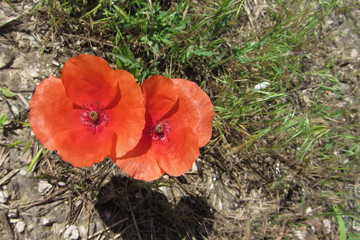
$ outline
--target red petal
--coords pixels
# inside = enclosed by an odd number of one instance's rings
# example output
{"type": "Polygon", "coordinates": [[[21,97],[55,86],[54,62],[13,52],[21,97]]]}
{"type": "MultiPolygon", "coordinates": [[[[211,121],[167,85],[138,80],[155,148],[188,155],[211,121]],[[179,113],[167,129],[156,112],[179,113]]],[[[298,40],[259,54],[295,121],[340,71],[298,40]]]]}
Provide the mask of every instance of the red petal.
{"type": "Polygon", "coordinates": [[[73,104],[67,97],[61,79],[51,76],[48,78],[41,82],[36,88],[33,96],[30,102],[30,118],[29,120],[35,135],[45,147],[51,150],[57,150],[57,145],[54,138],[57,134],[67,130],[83,126],[80,118],[81,110],[73,108],[73,104]]]}
{"type": "Polygon", "coordinates": [[[106,106],[111,103],[118,91],[116,79],[111,78],[114,71],[103,58],[90,55],[79,55],[79,56],[71,58],[65,63],[62,72],[62,79],[65,89],[67,95],[71,100],[73,102],[80,106],[94,102],[98,102],[103,105],[106,106]]]}
{"type": "Polygon", "coordinates": [[[157,142],[153,143],[152,149],[157,155],[157,160],[160,167],[168,174],[172,176],[179,176],[187,172],[192,166],[195,161],[199,155],[199,148],[197,135],[193,132],[191,128],[183,128],[181,129],[175,129],[168,134],[168,142],[165,143],[161,142],[157,142]]]}
{"type": "Polygon", "coordinates": [[[117,157],[121,157],[136,146],[140,139],[145,125],[145,108],[143,99],[143,95],[139,86],[136,82],[132,74],[123,70],[113,71],[113,73],[110,78],[117,79],[120,91],[120,98],[116,105],[106,111],[109,120],[108,127],[113,129],[117,136],[116,153],[117,157]]]}
{"type": "Polygon", "coordinates": [[[151,147],[152,143],[151,142],[151,138],[149,134],[144,130],[142,138],[139,143],[134,149],[127,153],[124,157],[114,160],[115,164],[120,167],[123,171],[127,173],[132,177],[139,180],[151,181],[159,178],[165,173],[159,166],[157,162],[157,154],[152,151],[151,147]]]}
{"type": "Polygon", "coordinates": [[[57,149],[58,153],[64,161],[69,162],[76,167],[89,167],[98,162],[102,161],[106,156],[110,156],[114,155],[113,149],[116,141],[116,137],[114,133],[108,128],[104,128],[100,133],[93,134],[93,132],[86,129],[75,129],[66,131],[61,133],[57,135],[55,139],[57,144],[57,149]]]}
{"type": "Polygon", "coordinates": [[[214,115],[214,111],[213,106],[209,97],[196,83],[182,79],[171,79],[179,95],[180,103],[179,109],[176,116],[181,116],[183,125],[191,127],[199,138],[199,147],[204,146],[210,140],[212,132],[212,122],[214,115]]]}
{"type": "Polygon", "coordinates": [[[170,79],[162,76],[157,75],[147,79],[143,82],[142,87],[144,93],[146,110],[150,115],[153,121],[162,119],[165,114],[171,109],[176,102],[178,97],[176,93],[175,95],[174,85],[170,79]]]}

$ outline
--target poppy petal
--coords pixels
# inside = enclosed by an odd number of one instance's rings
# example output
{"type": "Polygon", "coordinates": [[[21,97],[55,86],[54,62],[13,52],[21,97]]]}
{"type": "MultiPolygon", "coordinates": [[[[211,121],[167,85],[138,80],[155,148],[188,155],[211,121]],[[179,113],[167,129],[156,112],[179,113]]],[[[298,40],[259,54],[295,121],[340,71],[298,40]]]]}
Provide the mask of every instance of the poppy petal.
{"type": "Polygon", "coordinates": [[[174,93],[175,91],[173,82],[168,78],[158,75],[156,75],[147,79],[143,82],[142,87],[144,93],[146,109],[154,121],[162,119],[165,114],[170,110],[177,101],[178,96],[174,93]]]}
{"type": "Polygon", "coordinates": [[[80,117],[81,113],[81,109],[74,109],[73,104],[66,95],[64,87],[60,78],[50,76],[50,77],[42,81],[36,88],[33,96],[30,102],[30,114],[29,121],[33,131],[36,136],[45,147],[50,150],[56,150],[57,146],[54,137],[57,134],[72,128],[78,128],[82,126],[80,117]]]}
{"type": "Polygon", "coordinates": [[[212,122],[214,115],[214,111],[213,106],[209,97],[196,83],[187,80],[181,79],[171,79],[175,86],[178,91],[180,100],[180,105],[179,112],[176,114],[179,116],[183,116],[182,121],[186,123],[183,125],[192,127],[194,131],[197,135],[199,139],[199,147],[203,146],[208,143],[211,137],[212,133],[212,122]],[[190,108],[193,113],[186,114],[190,108]],[[190,116],[187,118],[184,116],[190,116]],[[193,105],[190,107],[188,105],[193,105]]]}
{"type": "Polygon", "coordinates": [[[83,54],[72,58],[65,62],[62,72],[62,79],[65,89],[67,95],[71,100],[73,102],[80,106],[94,102],[98,102],[104,106],[110,104],[116,95],[118,90],[117,85],[117,81],[111,77],[114,71],[103,58],[91,55],[87,55],[83,54]]]}
{"type": "Polygon", "coordinates": [[[57,144],[57,149],[58,153],[64,161],[69,162],[76,167],[89,167],[96,163],[101,161],[107,156],[114,156],[114,148],[116,140],[116,136],[111,129],[105,128],[99,133],[93,134],[93,132],[86,129],[73,129],[60,133],[56,135],[55,140],[57,144]]]}
{"type": "Polygon", "coordinates": [[[140,88],[132,74],[123,70],[116,70],[111,75],[112,79],[117,79],[120,91],[120,97],[115,106],[105,111],[107,112],[109,120],[108,125],[117,135],[116,153],[119,158],[136,146],[140,139],[145,125],[145,107],[143,99],[143,95],[140,88]]]}
{"type": "Polygon", "coordinates": [[[157,162],[157,154],[152,151],[151,147],[152,143],[151,142],[151,137],[147,134],[145,130],[144,130],[142,138],[139,143],[136,147],[121,158],[115,160],[113,159],[114,163],[118,166],[125,172],[129,174],[132,177],[139,180],[151,181],[159,178],[165,173],[159,166],[157,162]]]}
{"type": "Polygon", "coordinates": [[[160,167],[168,174],[172,176],[179,176],[187,172],[192,166],[195,161],[199,155],[199,147],[197,135],[193,131],[191,128],[181,128],[173,131],[169,133],[167,142],[157,142],[153,143],[152,149],[157,155],[157,160],[160,167]]]}

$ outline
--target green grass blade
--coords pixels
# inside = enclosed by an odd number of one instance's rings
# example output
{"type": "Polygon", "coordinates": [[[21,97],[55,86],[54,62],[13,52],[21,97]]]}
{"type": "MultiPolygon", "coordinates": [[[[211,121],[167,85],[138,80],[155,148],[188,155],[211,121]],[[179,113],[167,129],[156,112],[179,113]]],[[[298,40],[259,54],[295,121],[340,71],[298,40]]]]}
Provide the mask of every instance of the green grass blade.
{"type": "Polygon", "coordinates": [[[21,141],[18,141],[14,143],[7,145],[7,148],[11,148],[17,145],[22,143],[23,142],[25,141],[23,140],[19,140],[21,141]]]}
{"type": "MultiPolygon", "coordinates": [[[[42,155],[43,149],[45,148],[41,148],[36,154],[29,165],[27,172],[27,173],[31,171],[37,163],[40,158],[42,155]]],[[[48,153],[49,151],[50,150],[46,150],[44,154],[48,153]]]]}
{"type": "Polygon", "coordinates": [[[335,206],[333,206],[333,210],[336,214],[336,218],[339,226],[339,230],[340,234],[339,239],[342,240],[346,240],[347,238],[347,231],[345,225],[345,224],[341,215],[338,211],[337,207],[335,206]]]}

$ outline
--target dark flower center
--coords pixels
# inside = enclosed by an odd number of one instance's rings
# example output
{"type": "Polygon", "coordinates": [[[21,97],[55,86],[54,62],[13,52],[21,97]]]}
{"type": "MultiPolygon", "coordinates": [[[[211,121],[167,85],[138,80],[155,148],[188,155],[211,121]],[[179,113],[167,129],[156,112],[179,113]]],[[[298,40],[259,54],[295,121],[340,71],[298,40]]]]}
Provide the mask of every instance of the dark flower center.
{"type": "Polygon", "coordinates": [[[96,123],[99,117],[99,115],[96,111],[92,111],[89,113],[89,117],[93,123],[96,123]]]}
{"type": "Polygon", "coordinates": [[[159,134],[163,133],[164,129],[163,125],[159,124],[155,127],[155,131],[158,135],[159,134]]]}
{"type": "Polygon", "coordinates": [[[150,133],[153,142],[161,141],[164,142],[168,141],[168,134],[171,130],[169,122],[161,120],[162,121],[156,121],[154,125],[152,125],[150,129],[150,133]]]}
{"type": "Polygon", "coordinates": [[[103,112],[103,106],[97,102],[96,102],[85,105],[83,105],[83,109],[84,111],[81,115],[81,120],[86,127],[94,133],[101,132],[104,127],[107,126],[108,118],[107,114],[103,112]]]}

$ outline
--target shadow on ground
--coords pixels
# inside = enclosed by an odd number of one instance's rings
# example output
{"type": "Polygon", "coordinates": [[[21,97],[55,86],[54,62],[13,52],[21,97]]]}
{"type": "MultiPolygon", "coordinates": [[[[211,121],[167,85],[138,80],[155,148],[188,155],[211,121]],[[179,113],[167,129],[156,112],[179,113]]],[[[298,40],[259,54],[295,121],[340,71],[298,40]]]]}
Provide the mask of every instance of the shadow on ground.
{"type": "Polygon", "coordinates": [[[200,197],[192,195],[186,197],[182,197],[177,204],[170,203],[165,195],[157,191],[150,188],[150,184],[134,180],[124,177],[114,177],[110,182],[100,189],[99,199],[96,203],[95,207],[99,213],[103,221],[115,234],[120,233],[124,239],[204,239],[208,237],[212,229],[212,224],[214,217],[210,207],[204,199],[200,197]]]}

